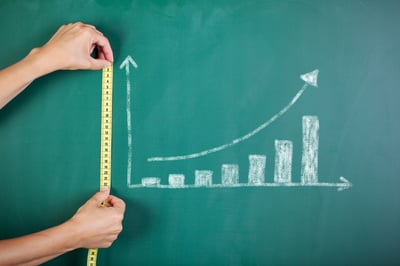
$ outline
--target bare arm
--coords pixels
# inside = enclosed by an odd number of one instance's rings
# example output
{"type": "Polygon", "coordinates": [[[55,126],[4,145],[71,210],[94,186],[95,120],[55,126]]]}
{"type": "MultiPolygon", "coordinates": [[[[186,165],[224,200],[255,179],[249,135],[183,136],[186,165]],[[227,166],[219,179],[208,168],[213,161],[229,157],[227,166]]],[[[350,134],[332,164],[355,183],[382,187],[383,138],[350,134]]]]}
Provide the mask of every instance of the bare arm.
{"type": "Polygon", "coordinates": [[[125,208],[125,204],[121,199],[109,195],[109,190],[108,189],[97,193],[83,205],[71,219],[62,224],[43,231],[13,239],[0,241],[0,265],[38,265],[67,252],[79,248],[105,248],[110,246],[122,230],[122,221],[125,208]],[[101,204],[103,201],[107,201],[109,206],[104,208],[101,204]]]}
{"type": "Polygon", "coordinates": [[[62,26],[44,46],[38,48],[34,48],[25,58],[13,65],[0,71],[0,109],[29,85],[34,80],[39,77],[57,70],[64,69],[100,69],[110,64],[113,60],[113,54],[109,43],[106,37],[93,26],[77,22],[79,23],[70,24],[62,26]],[[97,59],[92,58],[90,54],[96,46],[99,54],[97,59]]]}
{"type": "MultiPolygon", "coordinates": [[[[109,194],[109,189],[97,193],[82,206],[71,219],[62,224],[43,231],[12,239],[0,240],[0,265],[38,265],[71,250],[82,247],[89,248],[100,248],[110,246],[122,230],[122,221],[125,209],[125,205],[122,200],[109,194]],[[107,207],[100,206],[103,201],[108,203],[107,207]]],[[[75,23],[62,26],[44,46],[33,49],[25,58],[13,65],[0,71],[0,109],[29,85],[36,78],[60,69],[100,69],[110,64],[113,60],[113,55],[108,39],[93,26],[81,23],[75,23]],[[90,55],[96,46],[98,50],[98,58],[94,59],[90,55]]]]}

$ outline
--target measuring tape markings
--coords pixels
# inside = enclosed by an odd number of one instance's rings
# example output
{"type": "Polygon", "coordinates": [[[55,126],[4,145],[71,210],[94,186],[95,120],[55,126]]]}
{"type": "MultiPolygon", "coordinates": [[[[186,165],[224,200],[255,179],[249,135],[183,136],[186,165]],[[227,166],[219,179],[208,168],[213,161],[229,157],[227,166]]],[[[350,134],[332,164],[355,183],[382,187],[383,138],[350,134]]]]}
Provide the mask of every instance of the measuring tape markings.
{"type": "MultiPolygon", "coordinates": [[[[101,116],[101,134],[100,139],[101,143],[100,154],[100,190],[106,187],[111,188],[111,172],[112,130],[112,109],[113,69],[113,65],[103,68],[102,73],[102,93],[101,116]]],[[[87,266],[96,266],[98,248],[92,248],[88,250],[87,262],[87,266]]]]}
{"type": "Polygon", "coordinates": [[[102,100],[101,135],[101,149],[100,158],[101,162],[100,167],[100,189],[107,187],[111,188],[111,153],[112,131],[112,86],[113,70],[112,66],[103,69],[102,80],[102,100]]]}

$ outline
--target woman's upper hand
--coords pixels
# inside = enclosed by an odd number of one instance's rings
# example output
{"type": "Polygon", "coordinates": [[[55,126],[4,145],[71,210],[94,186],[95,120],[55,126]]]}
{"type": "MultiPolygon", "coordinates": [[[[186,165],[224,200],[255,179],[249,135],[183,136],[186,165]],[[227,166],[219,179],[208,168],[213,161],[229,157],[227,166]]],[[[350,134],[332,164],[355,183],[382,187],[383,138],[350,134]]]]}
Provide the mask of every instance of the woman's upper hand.
{"type": "Polygon", "coordinates": [[[48,72],[63,69],[73,70],[76,69],[100,69],[110,65],[113,60],[113,53],[108,39],[92,25],[77,22],[61,26],[48,42],[41,47],[33,49],[31,53],[35,54],[41,57],[44,60],[39,60],[48,67],[49,67],[48,72]],[[97,51],[97,58],[93,58],[91,55],[95,48],[97,51]]]}

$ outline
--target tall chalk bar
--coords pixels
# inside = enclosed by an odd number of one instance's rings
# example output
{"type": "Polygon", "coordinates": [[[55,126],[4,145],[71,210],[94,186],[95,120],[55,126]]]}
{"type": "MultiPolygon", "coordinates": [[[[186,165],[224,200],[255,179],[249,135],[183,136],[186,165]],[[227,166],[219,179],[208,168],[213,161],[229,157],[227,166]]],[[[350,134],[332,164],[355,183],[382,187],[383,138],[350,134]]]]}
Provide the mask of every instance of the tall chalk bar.
{"type": "Polygon", "coordinates": [[[275,157],[274,180],[275,183],[291,183],[292,179],[292,167],[293,147],[293,143],[288,140],[275,140],[275,157]]]}
{"type": "Polygon", "coordinates": [[[304,116],[302,120],[302,138],[303,146],[302,155],[301,178],[301,182],[304,184],[313,184],[318,183],[318,165],[319,131],[319,120],[317,116],[304,116]]]}
{"type": "Polygon", "coordinates": [[[249,164],[248,183],[251,185],[263,184],[265,181],[266,155],[249,155],[249,164]]]}
{"type": "Polygon", "coordinates": [[[239,166],[236,164],[223,164],[221,168],[221,181],[222,185],[227,186],[234,185],[239,183],[239,166]]]}

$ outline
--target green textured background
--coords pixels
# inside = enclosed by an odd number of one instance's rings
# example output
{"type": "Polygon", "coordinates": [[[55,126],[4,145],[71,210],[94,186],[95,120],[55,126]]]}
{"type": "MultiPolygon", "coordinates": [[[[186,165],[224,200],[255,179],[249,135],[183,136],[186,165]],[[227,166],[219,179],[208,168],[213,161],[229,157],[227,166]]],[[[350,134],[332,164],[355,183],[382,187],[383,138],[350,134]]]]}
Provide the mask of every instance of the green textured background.
{"type": "MultiPolygon", "coordinates": [[[[154,1],[43,1],[1,0],[0,5],[1,41],[0,68],[21,59],[32,48],[44,44],[61,24],[80,21],[93,24],[109,38],[114,51],[113,192],[127,202],[123,233],[110,249],[99,251],[98,265],[395,265],[400,261],[399,150],[399,46],[400,4],[396,1],[154,1]],[[237,163],[240,167],[240,182],[246,183],[249,154],[267,154],[266,181],[273,182],[274,139],[293,140],[293,182],[300,182],[301,154],[301,118],[305,115],[318,115],[320,123],[319,182],[337,183],[342,175],[354,185],[341,193],[336,188],[296,187],[263,188],[129,189],[127,182],[127,153],[126,74],[118,67],[129,54],[140,66],[129,74],[132,90],[133,160],[132,183],[139,183],[143,176],[158,176],[166,185],[169,173],[184,173],[189,184],[194,182],[194,169],[213,169],[216,183],[220,182],[221,163],[237,163]],[[188,161],[149,163],[147,157],[191,153],[220,145],[245,134],[264,122],[290,101],[303,84],[298,75],[320,69],[318,88],[309,88],[294,106],[272,125],[249,140],[218,153],[188,161]]],[[[98,189],[99,177],[101,71],[59,71],[35,81],[26,91],[0,111],[0,175],[2,192],[0,230],[0,238],[15,237],[55,225],[69,218],[82,203],[98,189]]],[[[81,249],[62,256],[46,265],[85,265],[86,250],[81,249]]]]}

